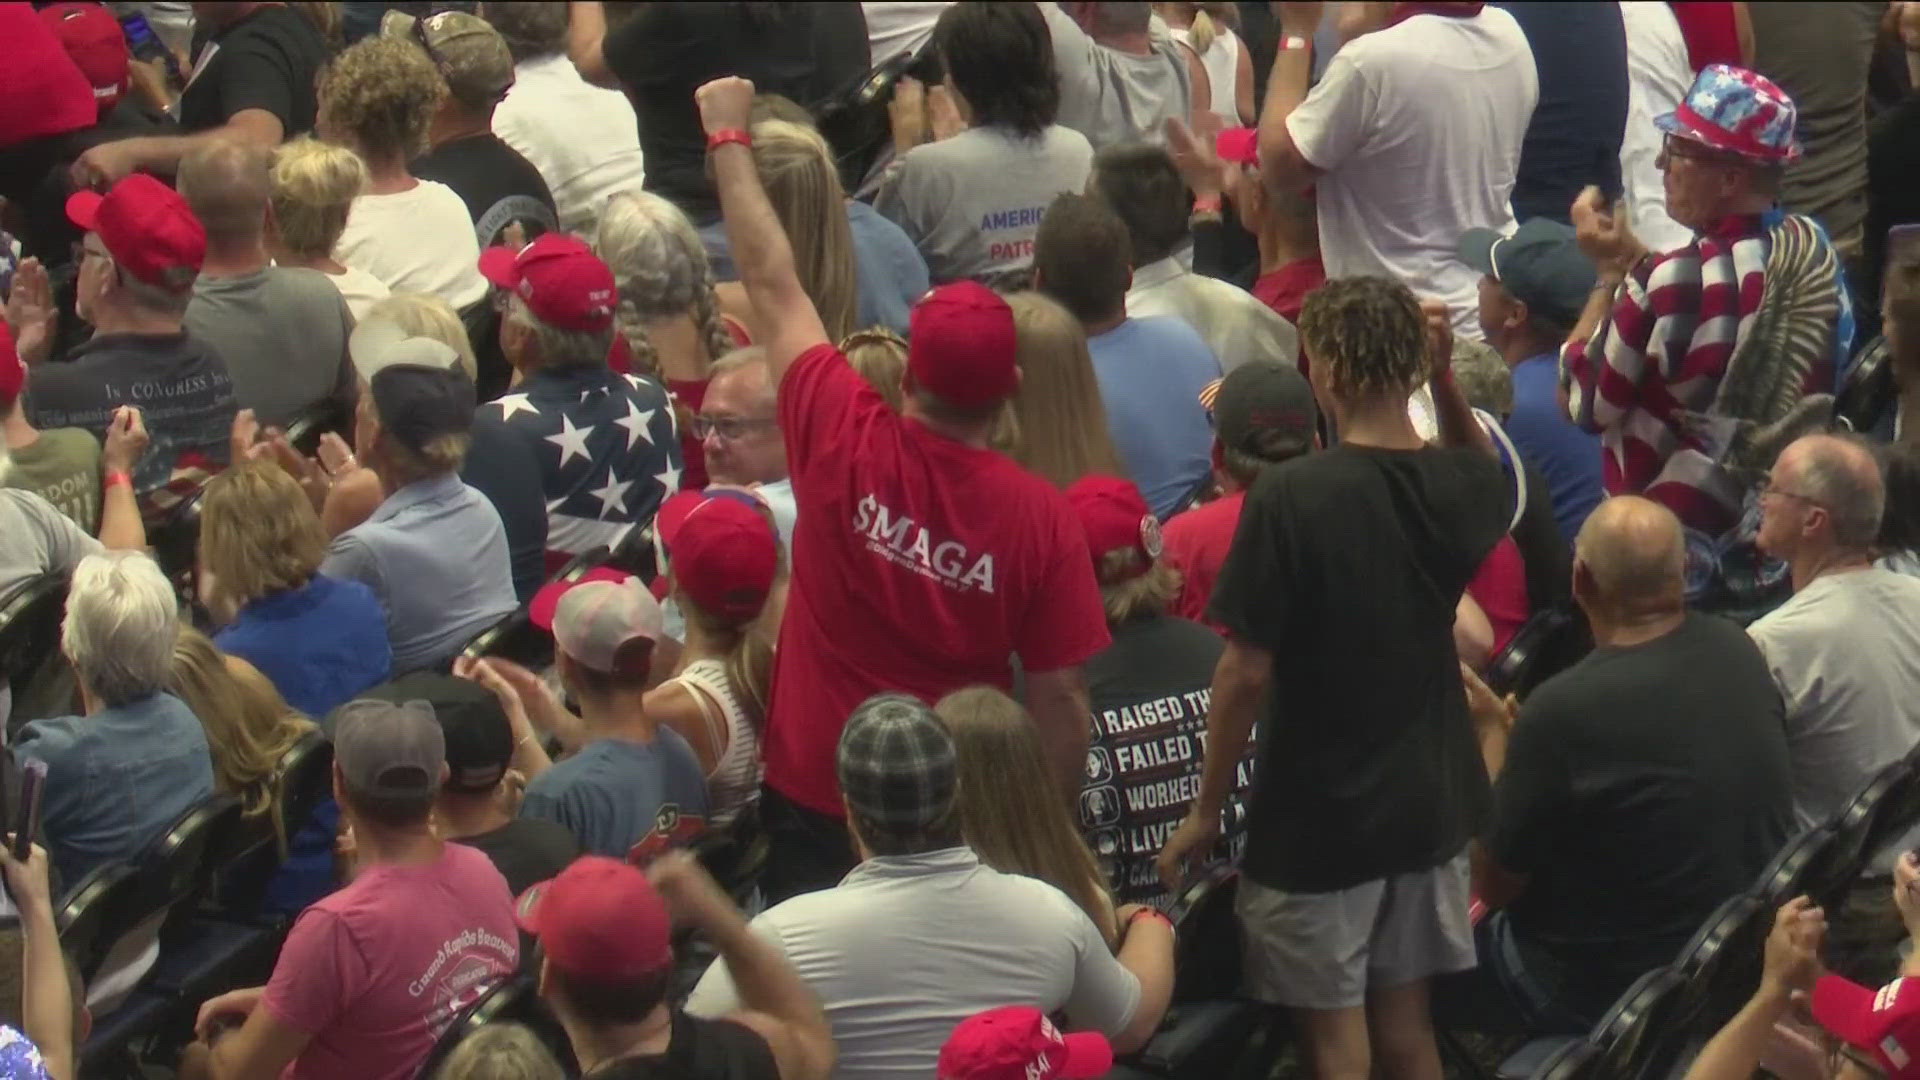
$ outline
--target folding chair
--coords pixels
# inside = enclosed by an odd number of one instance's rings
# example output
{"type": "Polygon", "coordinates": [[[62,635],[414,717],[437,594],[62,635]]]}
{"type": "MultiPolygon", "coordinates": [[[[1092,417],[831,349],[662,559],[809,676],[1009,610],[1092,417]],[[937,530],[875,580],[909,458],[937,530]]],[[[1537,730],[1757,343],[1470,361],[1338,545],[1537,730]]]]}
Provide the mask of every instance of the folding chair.
{"type": "Polygon", "coordinates": [[[1681,1026],[1686,981],[1672,966],[1648,971],[1627,990],[1596,1028],[1589,1040],[1601,1051],[1600,1074],[1625,1080],[1646,1076],[1662,1076],[1681,1026]]]}

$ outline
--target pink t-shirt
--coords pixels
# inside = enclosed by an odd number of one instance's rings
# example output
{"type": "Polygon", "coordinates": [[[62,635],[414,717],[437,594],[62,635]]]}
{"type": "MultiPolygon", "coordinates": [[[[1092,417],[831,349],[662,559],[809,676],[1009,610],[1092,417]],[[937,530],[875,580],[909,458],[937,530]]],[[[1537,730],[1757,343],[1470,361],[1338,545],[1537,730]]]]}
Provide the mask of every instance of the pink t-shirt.
{"type": "Polygon", "coordinates": [[[484,853],[466,845],[447,843],[436,863],[418,866],[377,865],[362,872],[353,883],[313,904],[299,916],[285,942],[262,1003],[277,1020],[313,1036],[311,1042],[283,1074],[283,1080],[410,1080],[450,1020],[518,967],[518,940],[512,898],[504,880],[484,853]]]}

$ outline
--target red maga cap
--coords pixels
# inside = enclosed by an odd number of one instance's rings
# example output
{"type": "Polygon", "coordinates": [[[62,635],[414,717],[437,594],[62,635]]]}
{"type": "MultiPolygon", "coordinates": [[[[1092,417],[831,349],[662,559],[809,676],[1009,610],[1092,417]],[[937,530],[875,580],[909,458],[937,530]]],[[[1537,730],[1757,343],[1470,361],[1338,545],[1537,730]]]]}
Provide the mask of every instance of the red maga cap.
{"type": "Polygon", "coordinates": [[[778,561],[777,532],[763,516],[752,494],[732,489],[710,489],[699,492],[680,492],[665,501],[656,516],[656,534],[666,550],[672,582],[702,611],[737,621],[752,620],[764,606],[774,582],[778,561]]]}
{"type": "Polygon", "coordinates": [[[670,911],[643,871],[629,864],[606,856],[588,855],[578,858],[555,878],[527,889],[518,902],[517,919],[520,928],[537,937],[549,962],[566,976],[592,981],[614,982],[638,979],[667,969],[673,963],[670,911]]]}
{"type": "Polygon", "coordinates": [[[938,1055],[937,1080],[1088,1080],[1105,1075],[1113,1066],[1113,1055],[1108,1039],[1097,1031],[1062,1035],[1038,1009],[1030,1007],[1003,1007],[979,1013],[958,1024],[938,1055]]]}
{"type": "Polygon", "coordinates": [[[132,173],[114,184],[104,195],[90,190],[73,193],[66,202],[67,217],[80,228],[98,234],[115,263],[141,282],[165,289],[185,291],[205,260],[206,232],[186,202],[175,190],[145,173],[132,173]]]}
{"type": "Polygon", "coordinates": [[[1920,1079],[1920,978],[1898,978],[1876,991],[1835,975],[1825,975],[1816,982],[1811,1002],[1812,1016],[1823,1028],[1865,1053],[1890,1080],[1920,1079]]]}
{"type": "Polygon", "coordinates": [[[915,383],[948,404],[968,409],[988,406],[1010,397],[1018,386],[1015,326],[1012,311],[1005,299],[981,284],[960,280],[932,290],[911,311],[907,366],[915,383]]]}
{"type": "Polygon", "coordinates": [[[610,270],[585,242],[565,234],[547,233],[517,251],[504,245],[482,251],[478,265],[483,276],[492,284],[517,294],[540,321],[559,329],[588,332],[605,330],[612,325],[617,286],[610,270]]]}
{"type": "Polygon", "coordinates": [[[92,88],[98,112],[102,117],[114,108],[130,84],[130,53],[123,30],[114,15],[101,3],[64,2],[42,8],[40,13],[92,88]]]}
{"type": "Polygon", "coordinates": [[[1067,489],[1066,495],[1085,531],[1091,556],[1097,567],[1108,552],[1132,548],[1144,556],[1137,573],[1148,571],[1162,552],[1160,524],[1132,481],[1117,477],[1093,475],[1081,478],[1067,489]]]}

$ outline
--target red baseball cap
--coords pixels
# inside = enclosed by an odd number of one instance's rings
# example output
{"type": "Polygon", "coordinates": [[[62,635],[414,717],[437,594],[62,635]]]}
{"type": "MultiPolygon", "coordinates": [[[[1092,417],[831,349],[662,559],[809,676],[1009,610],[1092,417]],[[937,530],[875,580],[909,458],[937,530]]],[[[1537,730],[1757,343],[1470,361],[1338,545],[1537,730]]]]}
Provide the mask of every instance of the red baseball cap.
{"type": "Polygon", "coordinates": [[[482,251],[478,265],[483,276],[494,285],[516,293],[540,321],[559,329],[590,332],[604,330],[612,326],[617,284],[609,268],[584,241],[566,234],[547,233],[517,251],[504,245],[482,251]]]}
{"type": "Polygon", "coordinates": [[[66,214],[76,226],[99,235],[116,264],[144,283],[172,291],[185,291],[203,264],[206,244],[205,230],[181,195],[151,175],[135,172],[115,183],[104,195],[87,189],[73,193],[66,202],[66,214]],[[178,270],[192,271],[182,281],[178,270]]]}
{"type": "Polygon", "coordinates": [[[1062,1035],[1040,1010],[1030,1007],[1003,1007],[979,1013],[958,1024],[938,1055],[937,1080],[1088,1080],[1105,1075],[1113,1066],[1113,1054],[1107,1038],[1096,1031],[1062,1035]]]}
{"type": "Polygon", "coordinates": [[[551,631],[555,613],[561,598],[570,590],[588,582],[601,581],[620,583],[630,579],[631,574],[605,566],[597,566],[587,570],[577,578],[569,580],[555,580],[546,582],[536,593],[529,605],[528,616],[530,622],[542,629],[551,631]]]}
{"type": "Polygon", "coordinates": [[[26,380],[26,371],[19,356],[11,328],[4,320],[0,320],[0,403],[10,403],[18,398],[26,380]]]}
{"type": "Polygon", "coordinates": [[[959,281],[931,290],[911,311],[907,367],[916,383],[949,404],[965,408],[985,407],[1010,397],[1019,385],[1016,352],[1017,339],[1012,310],[1004,298],[977,282],[959,281]]]}
{"type": "Polygon", "coordinates": [[[655,518],[656,534],[666,550],[673,582],[704,612],[739,621],[751,620],[761,611],[772,588],[778,564],[778,535],[762,514],[761,506],[751,493],[739,489],[715,488],[704,491],[677,493],[663,503],[655,518]]]}
{"type": "Polygon", "coordinates": [[[528,889],[518,900],[517,925],[538,938],[547,959],[564,975],[590,981],[615,982],[642,978],[665,970],[673,964],[670,912],[644,872],[629,864],[606,856],[584,855],[555,877],[528,889]]]}
{"type": "Polygon", "coordinates": [[[103,116],[116,105],[130,84],[130,52],[123,30],[114,15],[101,3],[64,2],[42,8],[40,13],[91,86],[99,114],[103,116]]]}
{"type": "Polygon", "coordinates": [[[1867,1055],[1890,1080],[1920,1079],[1920,978],[1898,978],[1876,991],[1836,975],[1825,975],[1816,982],[1811,1003],[1813,1018],[1824,1028],[1867,1055]]]}
{"type": "Polygon", "coordinates": [[[1097,567],[1109,552],[1131,548],[1143,554],[1136,573],[1146,573],[1163,550],[1159,521],[1132,482],[1122,478],[1095,475],[1082,478],[1067,489],[1066,495],[1084,529],[1093,560],[1097,567]]]}

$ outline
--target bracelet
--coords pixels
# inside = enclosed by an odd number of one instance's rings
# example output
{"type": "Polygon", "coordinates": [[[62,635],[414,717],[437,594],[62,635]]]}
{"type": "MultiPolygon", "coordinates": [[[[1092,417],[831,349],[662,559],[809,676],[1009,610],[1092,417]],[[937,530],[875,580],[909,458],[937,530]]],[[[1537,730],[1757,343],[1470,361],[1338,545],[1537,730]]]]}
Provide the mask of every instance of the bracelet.
{"type": "Polygon", "coordinates": [[[131,489],[133,485],[132,477],[128,472],[119,470],[112,470],[105,473],[103,484],[103,489],[119,485],[123,485],[131,489]]]}
{"type": "Polygon", "coordinates": [[[711,153],[723,146],[731,143],[735,143],[751,149],[752,141],[749,131],[737,128],[726,128],[711,133],[707,139],[707,152],[711,153]]]}
{"type": "Polygon", "coordinates": [[[1193,200],[1191,214],[1196,215],[1211,213],[1218,214],[1222,211],[1222,198],[1218,195],[1197,197],[1193,200]]]}

